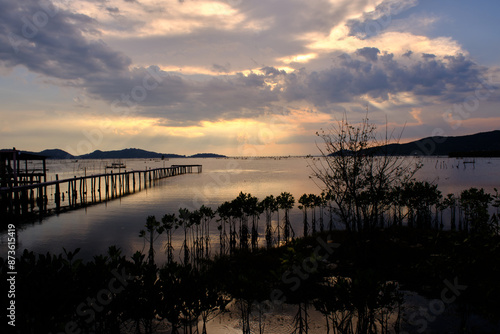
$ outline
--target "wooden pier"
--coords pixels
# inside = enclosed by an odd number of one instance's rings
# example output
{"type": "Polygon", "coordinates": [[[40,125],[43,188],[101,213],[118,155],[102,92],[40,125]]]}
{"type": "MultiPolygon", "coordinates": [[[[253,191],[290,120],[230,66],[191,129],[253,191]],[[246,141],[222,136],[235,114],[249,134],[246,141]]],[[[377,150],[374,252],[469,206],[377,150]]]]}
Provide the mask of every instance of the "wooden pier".
{"type": "Polygon", "coordinates": [[[35,214],[43,215],[49,212],[76,209],[82,207],[115,199],[153,186],[156,181],[169,177],[186,174],[202,172],[202,165],[172,165],[171,167],[167,167],[138,171],[127,171],[115,173],[109,173],[77,177],[59,180],[58,174],[55,181],[13,185],[0,188],[0,215],[11,217],[23,217],[24,215],[35,214]]]}

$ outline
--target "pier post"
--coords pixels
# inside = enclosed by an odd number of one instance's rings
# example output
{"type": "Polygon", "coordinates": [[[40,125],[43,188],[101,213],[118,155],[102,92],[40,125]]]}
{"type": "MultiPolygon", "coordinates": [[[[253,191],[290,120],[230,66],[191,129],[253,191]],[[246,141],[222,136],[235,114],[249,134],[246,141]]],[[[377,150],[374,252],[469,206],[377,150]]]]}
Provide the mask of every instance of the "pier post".
{"type": "Polygon", "coordinates": [[[114,198],[114,176],[112,170],[111,173],[109,177],[110,187],[110,191],[109,198],[114,198]]]}
{"type": "Polygon", "coordinates": [[[60,188],[67,189],[68,205],[69,209],[75,209],[88,204],[105,201],[136,192],[136,183],[139,182],[138,189],[151,187],[164,178],[194,172],[194,168],[201,173],[202,165],[172,165],[174,166],[137,171],[127,171],[114,173],[84,176],[70,178],[61,180],[58,174],[55,175],[55,181],[41,182],[43,176],[19,176],[17,185],[12,185],[8,188],[3,188],[0,198],[0,211],[16,215],[23,215],[29,213],[31,204],[31,212],[42,214],[53,208],[57,212],[64,208],[65,199],[65,192],[60,188]],[[101,193],[101,186],[105,187],[105,195],[101,193]],[[91,200],[87,198],[89,190],[91,194],[91,200]],[[142,183],[142,175],[144,179],[144,187],[142,183]],[[100,183],[103,177],[104,184],[100,183]],[[99,200],[96,198],[99,191],[99,200]],[[138,180],[136,180],[136,172],[138,180]]]}
{"type": "Polygon", "coordinates": [[[21,195],[21,205],[22,211],[21,209],[22,214],[26,214],[28,211],[28,194],[26,189],[23,189],[21,195]]]}
{"type": "Polygon", "coordinates": [[[30,190],[29,201],[30,206],[32,213],[35,207],[35,194],[34,189],[32,189],[30,190]]]}
{"type": "MultiPolygon", "coordinates": [[[[60,191],[60,186],[58,181],[56,184],[55,194],[55,198],[56,210],[59,211],[60,209],[60,198],[61,200],[60,191]]],[[[60,180],[59,179],[58,174],[56,174],[56,181],[60,180]]]]}
{"type": "Polygon", "coordinates": [[[77,202],[78,192],[76,188],[77,184],[77,180],[76,176],[74,176],[73,187],[73,206],[77,207],[76,206],[77,202]]]}
{"type": "Polygon", "coordinates": [[[133,183],[133,191],[135,194],[135,172],[132,173],[133,183]]]}
{"type": "Polygon", "coordinates": [[[105,197],[106,201],[108,199],[109,185],[109,177],[107,174],[105,177],[105,197]]]}
{"type": "Polygon", "coordinates": [[[84,190],[83,192],[82,178],[80,178],[79,186],[80,198],[80,204],[82,205],[84,200],[83,197],[84,190]]]}
{"type": "Polygon", "coordinates": [[[73,184],[70,180],[68,183],[68,189],[67,193],[68,199],[68,204],[70,208],[72,207],[73,189],[73,184]]]}

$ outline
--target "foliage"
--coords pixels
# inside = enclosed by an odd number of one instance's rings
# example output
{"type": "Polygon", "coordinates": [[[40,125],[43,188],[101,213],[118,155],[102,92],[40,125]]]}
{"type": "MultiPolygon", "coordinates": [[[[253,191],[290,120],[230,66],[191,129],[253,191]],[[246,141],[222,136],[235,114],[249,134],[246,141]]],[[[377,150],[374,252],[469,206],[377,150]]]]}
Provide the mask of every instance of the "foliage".
{"type": "Polygon", "coordinates": [[[318,161],[314,161],[311,165],[313,176],[323,184],[323,190],[330,195],[332,200],[335,204],[334,208],[335,212],[348,230],[361,231],[375,228],[379,226],[390,206],[389,195],[391,188],[409,181],[420,167],[418,162],[391,155],[378,148],[396,138],[386,135],[385,141],[378,141],[376,134],[376,127],[366,116],[359,125],[352,125],[345,117],[329,130],[316,133],[324,141],[324,148],[317,147],[323,157],[318,161]]]}

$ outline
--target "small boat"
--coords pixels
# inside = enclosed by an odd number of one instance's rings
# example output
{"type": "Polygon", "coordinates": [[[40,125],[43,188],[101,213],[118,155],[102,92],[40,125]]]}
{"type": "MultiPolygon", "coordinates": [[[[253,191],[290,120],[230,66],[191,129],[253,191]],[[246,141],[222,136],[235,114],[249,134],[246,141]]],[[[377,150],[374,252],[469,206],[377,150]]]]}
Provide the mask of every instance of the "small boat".
{"type": "Polygon", "coordinates": [[[110,165],[108,165],[104,168],[109,169],[117,169],[126,168],[126,165],[122,162],[114,162],[110,165]]]}

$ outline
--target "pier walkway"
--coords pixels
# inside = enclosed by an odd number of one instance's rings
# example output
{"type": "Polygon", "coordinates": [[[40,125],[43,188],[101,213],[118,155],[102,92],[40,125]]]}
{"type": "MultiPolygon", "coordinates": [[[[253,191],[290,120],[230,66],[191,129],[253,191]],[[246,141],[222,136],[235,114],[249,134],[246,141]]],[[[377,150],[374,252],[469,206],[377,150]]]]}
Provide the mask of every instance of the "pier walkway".
{"type": "Polygon", "coordinates": [[[150,187],[158,180],[179,175],[202,172],[202,165],[171,165],[173,166],[146,170],[127,171],[115,173],[109,173],[77,177],[59,180],[57,175],[55,181],[33,183],[7,187],[0,187],[0,216],[15,218],[21,218],[27,215],[43,215],[53,211],[57,212],[75,209],[98,203],[104,202],[137,192],[150,187]]]}

